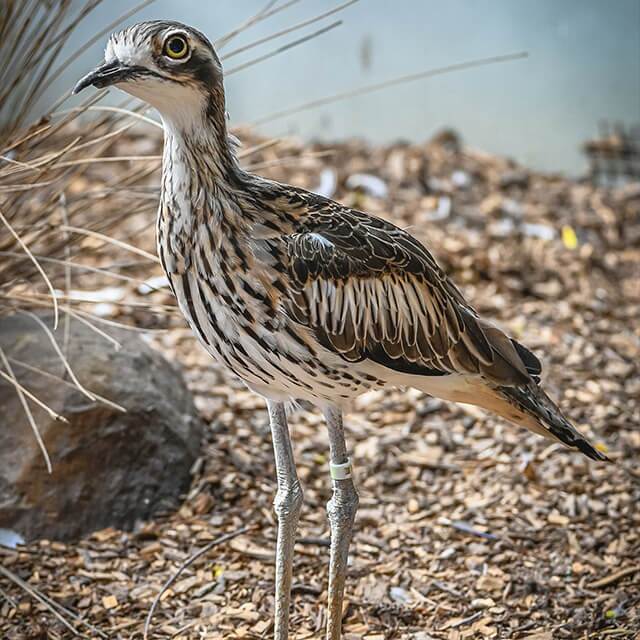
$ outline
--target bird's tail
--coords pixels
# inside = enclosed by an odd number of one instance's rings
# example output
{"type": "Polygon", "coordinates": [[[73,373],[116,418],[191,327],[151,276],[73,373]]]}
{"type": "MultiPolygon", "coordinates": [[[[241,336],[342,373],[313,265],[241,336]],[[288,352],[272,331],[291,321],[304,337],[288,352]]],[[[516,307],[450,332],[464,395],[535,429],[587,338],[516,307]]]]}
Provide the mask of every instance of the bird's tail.
{"type": "Polygon", "coordinates": [[[536,382],[532,382],[526,385],[509,387],[505,386],[496,387],[495,391],[506,403],[507,407],[493,407],[493,410],[514,422],[519,423],[542,435],[559,441],[569,447],[577,449],[593,460],[608,461],[608,457],[596,448],[568,421],[559,408],[536,382]],[[514,408],[518,415],[514,414],[514,408]]]}
{"type": "Polygon", "coordinates": [[[546,394],[541,387],[535,374],[527,383],[510,386],[491,384],[479,376],[452,375],[446,376],[416,376],[414,386],[433,396],[451,401],[475,405],[490,411],[517,425],[522,426],[542,436],[559,441],[569,447],[577,449],[590,458],[596,460],[608,460],[607,456],[596,448],[568,421],[559,408],[546,394]]]}

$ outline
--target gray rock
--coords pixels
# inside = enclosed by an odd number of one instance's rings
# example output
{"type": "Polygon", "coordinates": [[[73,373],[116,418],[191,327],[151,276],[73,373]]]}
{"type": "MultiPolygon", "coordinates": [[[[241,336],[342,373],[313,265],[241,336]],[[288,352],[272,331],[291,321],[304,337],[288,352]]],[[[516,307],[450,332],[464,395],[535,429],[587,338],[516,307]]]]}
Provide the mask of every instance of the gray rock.
{"type": "MultiPolygon", "coordinates": [[[[134,332],[109,329],[109,333],[123,346],[119,350],[83,323],[72,321],[67,358],[78,380],[89,390],[125,408],[126,412],[103,402],[93,402],[76,388],[46,333],[33,318],[22,314],[0,319],[0,343],[19,382],[52,409],[69,420],[65,423],[54,419],[30,401],[30,406],[51,458],[53,471],[50,475],[14,387],[0,377],[0,527],[15,531],[29,540],[40,538],[69,540],[108,526],[131,530],[137,520],[149,518],[155,511],[174,507],[190,483],[190,469],[198,454],[202,433],[202,425],[190,395],[181,376],[162,355],[154,351],[134,332]],[[66,382],[45,376],[21,364],[49,372],[66,382]]],[[[56,342],[62,346],[63,332],[61,327],[55,333],[56,342]]],[[[48,327],[52,326],[52,317],[43,317],[48,327]]]]}

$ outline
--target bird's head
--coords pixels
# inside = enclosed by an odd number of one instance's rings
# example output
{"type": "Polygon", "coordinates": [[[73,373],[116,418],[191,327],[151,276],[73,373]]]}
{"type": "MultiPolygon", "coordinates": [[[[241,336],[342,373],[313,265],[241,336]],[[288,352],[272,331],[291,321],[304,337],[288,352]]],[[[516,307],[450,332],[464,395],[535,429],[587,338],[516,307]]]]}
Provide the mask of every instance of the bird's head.
{"type": "Polygon", "coordinates": [[[77,93],[91,85],[101,88],[113,85],[155,107],[165,119],[179,126],[185,126],[198,120],[208,110],[215,109],[224,116],[224,95],[222,81],[222,67],[213,47],[209,41],[202,33],[181,23],[166,21],[154,21],[139,23],[111,35],[106,46],[104,62],[80,80],[72,92],[77,93]]]}

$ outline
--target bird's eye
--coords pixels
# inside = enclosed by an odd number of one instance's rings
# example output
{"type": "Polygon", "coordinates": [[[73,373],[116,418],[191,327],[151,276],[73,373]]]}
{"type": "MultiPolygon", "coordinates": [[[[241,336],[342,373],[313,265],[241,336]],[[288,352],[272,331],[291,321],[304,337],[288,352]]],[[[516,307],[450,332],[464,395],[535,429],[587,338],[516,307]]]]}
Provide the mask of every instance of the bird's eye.
{"type": "Polygon", "coordinates": [[[165,42],[164,49],[164,53],[169,57],[175,60],[182,59],[186,57],[189,51],[189,47],[185,37],[178,35],[172,35],[165,42]]]}

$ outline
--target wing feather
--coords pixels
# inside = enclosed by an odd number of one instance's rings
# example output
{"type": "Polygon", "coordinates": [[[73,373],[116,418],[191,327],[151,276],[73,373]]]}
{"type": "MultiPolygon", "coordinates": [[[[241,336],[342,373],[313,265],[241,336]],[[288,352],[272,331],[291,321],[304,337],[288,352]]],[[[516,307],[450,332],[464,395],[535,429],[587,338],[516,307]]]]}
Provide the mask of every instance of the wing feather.
{"type": "Polygon", "coordinates": [[[494,326],[480,318],[442,271],[426,248],[404,231],[385,221],[346,208],[323,215],[311,216],[299,233],[284,237],[293,292],[287,310],[291,317],[314,330],[321,343],[350,361],[370,359],[400,371],[423,372],[433,375],[452,373],[481,374],[493,383],[509,386],[526,383],[539,372],[539,362],[531,353],[494,326]]]}

